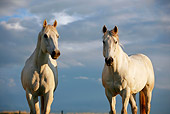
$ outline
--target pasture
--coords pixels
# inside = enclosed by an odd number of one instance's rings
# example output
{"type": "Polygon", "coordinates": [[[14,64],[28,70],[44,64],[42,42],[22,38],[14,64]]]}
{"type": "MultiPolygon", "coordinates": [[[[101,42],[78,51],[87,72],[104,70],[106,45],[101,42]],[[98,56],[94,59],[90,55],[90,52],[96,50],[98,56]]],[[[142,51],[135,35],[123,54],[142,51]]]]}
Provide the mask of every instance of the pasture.
{"type": "MultiPolygon", "coordinates": [[[[74,112],[61,113],[63,112],[59,113],[60,112],[54,113],[53,112],[49,114],[109,114],[107,113],[100,113],[86,112],[78,112],[72,113],[74,112]]],[[[29,114],[29,112],[23,111],[4,111],[0,112],[0,114],[29,114]]]]}

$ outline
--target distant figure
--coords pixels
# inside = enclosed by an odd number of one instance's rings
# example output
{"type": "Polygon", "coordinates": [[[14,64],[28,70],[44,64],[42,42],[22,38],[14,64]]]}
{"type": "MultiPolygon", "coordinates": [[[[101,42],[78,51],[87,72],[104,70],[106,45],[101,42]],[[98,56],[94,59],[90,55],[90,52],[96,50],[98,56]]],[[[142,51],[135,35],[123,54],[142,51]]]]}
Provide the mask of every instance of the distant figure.
{"type": "Polygon", "coordinates": [[[63,114],[63,110],[62,109],[61,114],[63,114]]]}
{"type": "Polygon", "coordinates": [[[103,30],[103,34],[104,32],[103,39],[103,55],[105,58],[105,63],[102,74],[102,82],[105,89],[105,93],[107,97],[110,104],[110,114],[116,114],[115,106],[116,102],[115,98],[117,94],[120,94],[122,98],[122,109],[121,114],[127,114],[127,108],[129,101],[130,101],[132,112],[132,114],[137,114],[137,110],[136,99],[135,97],[136,93],[140,92],[140,110],[141,114],[149,114],[150,112],[150,105],[151,101],[152,91],[154,87],[154,73],[152,64],[149,58],[146,56],[142,54],[137,54],[129,56],[124,52],[120,46],[117,26],[115,26],[113,30],[109,31],[104,25],[103,30]]]}
{"type": "Polygon", "coordinates": [[[58,81],[57,63],[55,59],[56,59],[60,56],[60,52],[58,48],[58,41],[59,35],[56,29],[57,23],[56,19],[53,25],[47,25],[47,21],[45,20],[44,19],[43,27],[38,36],[38,40],[36,48],[32,55],[28,58],[22,71],[21,75],[21,79],[22,85],[26,92],[26,96],[30,109],[30,113],[33,114],[40,114],[38,96],[41,96],[41,114],[48,114],[50,113],[50,109],[53,99],[53,93],[57,87],[58,81]]]}

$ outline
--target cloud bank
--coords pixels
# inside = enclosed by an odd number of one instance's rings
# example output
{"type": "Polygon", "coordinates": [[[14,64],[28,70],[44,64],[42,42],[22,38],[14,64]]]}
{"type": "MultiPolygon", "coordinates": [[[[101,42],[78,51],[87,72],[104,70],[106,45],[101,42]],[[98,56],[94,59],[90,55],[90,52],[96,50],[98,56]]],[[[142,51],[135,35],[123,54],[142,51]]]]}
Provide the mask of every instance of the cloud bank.
{"type": "MultiPolygon", "coordinates": [[[[108,105],[104,95],[104,89],[101,83],[101,76],[104,60],[102,53],[102,28],[105,24],[110,31],[116,24],[119,29],[119,38],[124,47],[123,49],[127,54],[142,53],[146,54],[152,60],[155,71],[156,83],[154,92],[161,91],[169,94],[170,80],[169,74],[170,62],[169,63],[170,53],[170,14],[170,2],[167,0],[162,1],[158,0],[153,0],[149,1],[145,0],[141,1],[135,0],[129,0],[125,1],[121,0],[116,0],[112,1],[108,0],[103,1],[103,0],[94,1],[88,0],[84,1],[78,0],[67,0],[47,1],[43,0],[27,1],[0,0],[0,31],[1,35],[0,40],[0,51],[1,55],[0,66],[0,91],[2,92],[0,95],[0,110],[13,110],[17,109],[28,110],[28,106],[25,98],[25,94],[20,82],[20,73],[25,61],[31,54],[35,48],[39,31],[41,30],[44,19],[47,19],[48,24],[53,24],[54,20],[56,19],[58,23],[57,29],[60,35],[59,42],[59,48],[61,52],[61,57],[57,60],[59,71],[59,86],[56,93],[54,104],[57,108],[52,107],[52,111],[57,111],[64,108],[64,110],[71,111],[76,111],[78,106],[79,111],[97,111],[106,112],[108,109],[108,105]],[[15,108],[11,107],[18,101],[21,101],[15,108]],[[92,100],[94,101],[90,106],[88,105],[92,100]],[[71,99],[67,99],[69,93],[71,99]],[[11,94],[14,98],[10,99],[11,94]]],[[[156,107],[157,102],[161,104],[169,104],[169,101],[158,101],[159,97],[155,95],[153,102],[153,107],[156,107]]],[[[165,113],[169,113],[167,108],[160,107],[151,109],[155,114],[161,110],[165,110],[165,113]]],[[[158,93],[163,99],[164,95],[158,93]]]]}

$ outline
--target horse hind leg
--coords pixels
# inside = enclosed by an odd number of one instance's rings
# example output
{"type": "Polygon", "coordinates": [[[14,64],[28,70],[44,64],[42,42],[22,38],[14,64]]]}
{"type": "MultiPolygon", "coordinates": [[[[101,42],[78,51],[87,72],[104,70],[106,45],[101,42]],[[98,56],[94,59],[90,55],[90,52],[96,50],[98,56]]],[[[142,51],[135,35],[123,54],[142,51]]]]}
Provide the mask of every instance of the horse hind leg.
{"type": "Polygon", "coordinates": [[[136,94],[132,94],[131,96],[130,94],[130,98],[129,101],[131,105],[132,114],[137,114],[137,110],[136,99],[136,94]]]}
{"type": "Polygon", "coordinates": [[[145,87],[144,91],[146,102],[146,108],[145,106],[146,110],[146,114],[149,114],[150,112],[151,104],[152,90],[149,89],[151,88],[145,87]]]}
{"type": "Polygon", "coordinates": [[[149,114],[150,112],[151,104],[152,90],[154,88],[150,88],[150,86],[146,85],[142,91],[140,93],[140,110],[141,114],[149,114]]]}

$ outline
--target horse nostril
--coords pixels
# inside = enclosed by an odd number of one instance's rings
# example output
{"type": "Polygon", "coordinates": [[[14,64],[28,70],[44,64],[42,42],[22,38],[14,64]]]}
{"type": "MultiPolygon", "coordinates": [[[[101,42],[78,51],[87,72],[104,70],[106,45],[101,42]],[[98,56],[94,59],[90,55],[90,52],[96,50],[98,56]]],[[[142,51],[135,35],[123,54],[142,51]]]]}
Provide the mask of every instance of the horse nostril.
{"type": "Polygon", "coordinates": [[[56,50],[52,52],[51,56],[53,59],[57,59],[60,55],[60,51],[58,50],[56,50]]]}
{"type": "Polygon", "coordinates": [[[55,56],[56,52],[54,50],[51,55],[54,56],[55,56]]]}
{"type": "Polygon", "coordinates": [[[112,64],[113,61],[113,58],[111,57],[110,56],[109,60],[112,64]]]}
{"type": "Polygon", "coordinates": [[[113,58],[111,57],[109,58],[105,58],[105,63],[109,66],[112,64],[113,60],[113,58]]]}
{"type": "Polygon", "coordinates": [[[60,51],[58,51],[57,56],[60,56],[60,51]]]}

